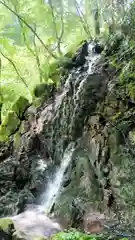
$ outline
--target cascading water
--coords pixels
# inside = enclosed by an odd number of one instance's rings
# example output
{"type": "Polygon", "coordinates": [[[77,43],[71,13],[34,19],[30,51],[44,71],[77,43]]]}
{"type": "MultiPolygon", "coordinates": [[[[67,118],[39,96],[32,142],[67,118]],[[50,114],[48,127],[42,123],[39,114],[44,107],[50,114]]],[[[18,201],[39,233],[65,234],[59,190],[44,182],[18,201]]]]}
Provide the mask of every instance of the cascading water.
{"type": "Polygon", "coordinates": [[[63,176],[65,171],[72,159],[72,155],[74,151],[74,145],[72,142],[68,147],[65,152],[59,168],[56,172],[53,181],[48,182],[48,186],[44,194],[42,195],[41,199],[41,209],[43,209],[46,215],[47,214],[50,212],[50,211],[59,193],[60,188],[63,180],[63,176]]]}
{"type": "Polygon", "coordinates": [[[59,158],[61,159],[61,163],[59,167],[56,171],[53,180],[49,180],[47,189],[45,191],[42,195],[40,201],[40,205],[36,206],[32,209],[28,208],[25,212],[10,218],[13,220],[16,229],[27,234],[30,240],[32,239],[32,236],[42,235],[46,236],[50,236],[54,232],[60,231],[61,229],[60,225],[48,218],[46,215],[48,215],[60,192],[60,189],[63,181],[63,177],[66,169],[69,165],[72,160],[72,156],[74,152],[75,148],[74,141],[79,137],[74,136],[76,132],[80,134],[83,128],[84,123],[84,119],[86,116],[86,111],[90,110],[94,105],[89,96],[90,91],[93,87],[100,88],[101,79],[99,79],[93,83],[98,85],[90,85],[91,80],[88,76],[93,76],[93,65],[100,59],[100,55],[93,52],[94,43],[88,43],[88,55],[86,58],[86,62],[83,66],[84,68],[82,71],[81,67],[75,68],[71,70],[63,88],[63,94],[55,96],[55,101],[51,104],[47,105],[40,115],[40,116],[37,122],[37,134],[40,134],[46,122],[52,121],[50,125],[48,126],[49,130],[52,134],[49,140],[50,148],[55,150],[51,159],[57,160],[59,158]],[[69,144],[63,154],[65,139],[67,143],[74,142],[69,144]]]}

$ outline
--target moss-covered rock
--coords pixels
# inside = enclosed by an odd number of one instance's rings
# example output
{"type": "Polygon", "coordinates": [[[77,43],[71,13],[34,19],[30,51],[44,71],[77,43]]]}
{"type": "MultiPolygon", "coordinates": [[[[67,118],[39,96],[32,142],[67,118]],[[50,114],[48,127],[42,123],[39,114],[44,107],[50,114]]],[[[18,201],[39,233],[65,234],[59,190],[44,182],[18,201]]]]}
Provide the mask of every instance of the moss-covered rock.
{"type": "Polygon", "coordinates": [[[53,82],[48,82],[50,83],[46,82],[48,83],[43,83],[36,85],[35,89],[34,90],[34,96],[38,98],[41,97],[43,97],[45,100],[52,96],[56,87],[56,84],[53,82]]]}
{"type": "Polygon", "coordinates": [[[4,141],[8,139],[8,137],[14,133],[15,133],[15,132],[20,124],[20,121],[17,116],[15,112],[14,111],[10,111],[8,114],[8,115],[2,123],[0,127],[0,141],[4,141]]]}
{"type": "Polygon", "coordinates": [[[17,115],[20,120],[22,118],[25,111],[30,105],[29,100],[22,96],[20,96],[17,101],[13,104],[12,109],[17,115]]]}
{"type": "Polygon", "coordinates": [[[21,137],[19,132],[17,131],[14,136],[14,143],[15,149],[19,149],[20,143],[21,141],[21,137]]]}
{"type": "Polygon", "coordinates": [[[0,220],[0,239],[3,240],[10,240],[12,239],[12,235],[15,230],[14,227],[14,225],[11,219],[5,219],[7,218],[3,219],[5,218],[1,219],[0,220]]]}

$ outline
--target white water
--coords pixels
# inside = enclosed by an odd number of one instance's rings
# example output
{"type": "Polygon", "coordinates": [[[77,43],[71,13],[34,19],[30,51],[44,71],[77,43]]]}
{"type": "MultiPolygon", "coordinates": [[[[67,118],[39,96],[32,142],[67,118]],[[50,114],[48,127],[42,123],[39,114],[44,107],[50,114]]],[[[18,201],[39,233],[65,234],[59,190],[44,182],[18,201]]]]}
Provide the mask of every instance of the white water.
{"type": "Polygon", "coordinates": [[[74,144],[70,144],[66,150],[64,154],[63,159],[62,159],[60,167],[58,169],[55,174],[53,181],[50,181],[46,190],[44,194],[43,192],[41,203],[41,206],[39,208],[42,210],[44,210],[45,214],[48,214],[50,211],[58,196],[61,185],[62,185],[64,173],[70,162],[71,161],[74,150],[74,144]]]}
{"type": "Polygon", "coordinates": [[[93,49],[95,45],[95,43],[89,43],[88,48],[88,53],[89,51],[88,55],[89,56],[85,58],[87,59],[89,63],[88,74],[92,74],[93,73],[93,69],[92,68],[94,63],[98,61],[96,60],[99,60],[101,57],[101,55],[93,52],[93,49]]]}

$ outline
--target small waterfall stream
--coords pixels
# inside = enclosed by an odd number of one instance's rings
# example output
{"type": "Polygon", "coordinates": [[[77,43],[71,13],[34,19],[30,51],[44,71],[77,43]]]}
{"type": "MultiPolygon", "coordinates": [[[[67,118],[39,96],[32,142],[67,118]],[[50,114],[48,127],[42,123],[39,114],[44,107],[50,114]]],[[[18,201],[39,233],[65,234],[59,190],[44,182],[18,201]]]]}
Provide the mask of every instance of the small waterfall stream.
{"type": "MultiPolygon", "coordinates": [[[[64,174],[67,168],[72,160],[72,156],[75,150],[75,138],[73,135],[73,132],[81,133],[84,121],[83,118],[79,123],[78,120],[83,114],[84,118],[88,110],[95,105],[88,96],[89,101],[87,101],[87,96],[91,90],[95,85],[90,86],[91,82],[91,78],[88,77],[94,75],[93,66],[100,58],[100,54],[93,53],[94,43],[88,43],[88,55],[86,58],[86,63],[84,64],[84,68],[86,71],[80,68],[72,69],[64,85],[63,93],[55,98],[55,100],[53,104],[48,105],[39,117],[37,127],[38,133],[42,130],[44,123],[50,120],[52,116],[50,113],[50,109],[54,110],[54,115],[50,130],[53,134],[51,142],[53,142],[52,147],[55,146],[55,153],[52,158],[54,161],[57,155],[59,159],[60,165],[56,170],[52,180],[49,180],[48,185],[40,199],[40,205],[29,208],[24,212],[15,216],[11,217],[15,225],[16,230],[23,232],[30,238],[26,238],[31,240],[33,236],[49,236],[53,233],[62,230],[61,226],[57,223],[52,220],[47,216],[56,200],[59,195],[60,190],[63,180],[64,174]],[[64,143],[63,136],[66,136],[67,143],[66,151],[63,147],[64,143]],[[82,98],[82,105],[81,107],[80,102],[82,98]],[[70,90],[72,92],[71,95],[69,94],[70,90]],[[68,136],[73,136],[72,139],[68,136]]],[[[96,87],[100,88],[102,84],[101,83],[100,79],[97,80],[96,87]]]]}
{"type": "Polygon", "coordinates": [[[57,169],[55,174],[53,180],[48,183],[48,186],[46,190],[43,194],[41,198],[41,208],[45,213],[47,215],[49,214],[52,207],[56,200],[59,193],[60,188],[63,180],[63,176],[65,171],[72,159],[72,157],[74,150],[74,145],[72,142],[68,147],[65,152],[62,160],[61,163],[60,167],[57,169]]]}
{"type": "Polygon", "coordinates": [[[44,235],[49,237],[51,234],[56,232],[62,230],[62,229],[58,223],[54,222],[46,216],[49,214],[52,207],[55,202],[57,197],[59,193],[60,188],[63,181],[63,179],[64,173],[72,159],[72,155],[73,155],[75,149],[74,147],[74,143],[70,143],[65,152],[60,165],[55,174],[53,180],[48,182],[48,184],[47,188],[43,194],[41,198],[41,204],[37,206],[33,206],[33,208],[29,208],[24,212],[18,215],[11,217],[15,225],[15,229],[16,227],[17,231],[20,231],[27,235],[27,239],[33,239],[30,237],[35,236],[40,236],[44,235]]]}

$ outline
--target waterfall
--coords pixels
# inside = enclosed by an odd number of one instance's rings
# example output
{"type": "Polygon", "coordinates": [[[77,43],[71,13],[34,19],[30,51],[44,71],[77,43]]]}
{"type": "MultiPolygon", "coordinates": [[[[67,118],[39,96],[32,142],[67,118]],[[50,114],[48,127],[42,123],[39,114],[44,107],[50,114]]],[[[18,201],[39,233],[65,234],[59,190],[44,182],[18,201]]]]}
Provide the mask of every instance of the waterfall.
{"type": "Polygon", "coordinates": [[[63,176],[65,172],[65,171],[72,159],[72,157],[74,150],[74,145],[72,142],[67,148],[65,152],[62,161],[61,159],[61,164],[59,168],[57,170],[54,176],[54,179],[49,181],[47,189],[46,189],[41,198],[41,206],[39,208],[44,211],[45,211],[46,216],[49,213],[53,205],[54,204],[59,193],[60,188],[63,180],[63,176]]]}
{"type": "MultiPolygon", "coordinates": [[[[45,236],[51,236],[52,230],[61,231],[61,226],[55,223],[48,216],[54,204],[59,196],[65,172],[67,168],[72,160],[75,149],[75,144],[82,135],[84,127],[85,120],[88,114],[94,110],[98,100],[102,97],[102,93],[104,88],[104,76],[102,76],[95,67],[101,56],[101,55],[93,51],[94,43],[90,42],[88,45],[88,56],[86,57],[86,61],[83,67],[72,68],[67,78],[64,79],[62,93],[56,95],[53,103],[47,104],[41,112],[37,122],[37,127],[36,131],[41,140],[47,145],[49,150],[51,153],[51,159],[53,163],[60,164],[56,168],[53,177],[50,178],[47,186],[44,190],[39,200],[39,205],[34,206],[34,209],[28,206],[27,210],[20,214],[11,217],[15,225],[16,231],[21,231],[29,235],[34,236],[38,235],[45,236]]],[[[47,166],[42,163],[40,167],[44,168],[47,166]]]]}

